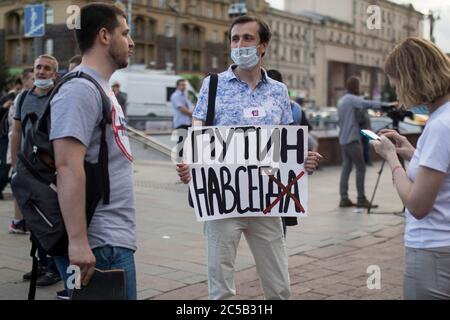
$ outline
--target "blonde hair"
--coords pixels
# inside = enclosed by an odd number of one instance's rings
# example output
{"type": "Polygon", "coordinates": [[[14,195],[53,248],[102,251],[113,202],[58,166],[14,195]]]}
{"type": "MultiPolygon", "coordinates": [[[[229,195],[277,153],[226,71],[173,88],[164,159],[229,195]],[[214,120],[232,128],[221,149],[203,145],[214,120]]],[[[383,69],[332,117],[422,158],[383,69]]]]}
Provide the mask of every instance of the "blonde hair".
{"type": "Polygon", "coordinates": [[[410,37],[405,40],[394,48],[392,52],[387,57],[384,68],[387,75],[396,81],[396,90],[400,103],[408,107],[431,103],[444,96],[450,92],[450,58],[446,55],[433,43],[427,40],[416,37],[410,37]]]}
{"type": "Polygon", "coordinates": [[[57,73],[59,69],[59,65],[57,59],[53,56],[48,54],[45,54],[38,56],[35,61],[42,58],[48,59],[53,61],[55,69],[55,70],[57,73]]]}

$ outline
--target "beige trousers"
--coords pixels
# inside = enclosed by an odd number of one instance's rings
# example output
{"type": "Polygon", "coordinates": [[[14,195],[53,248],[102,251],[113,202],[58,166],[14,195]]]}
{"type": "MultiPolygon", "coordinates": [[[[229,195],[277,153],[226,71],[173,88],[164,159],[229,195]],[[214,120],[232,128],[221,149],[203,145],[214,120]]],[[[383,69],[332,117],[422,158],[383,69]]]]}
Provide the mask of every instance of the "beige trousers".
{"type": "Polygon", "coordinates": [[[258,218],[232,218],[205,222],[205,233],[207,237],[209,299],[216,300],[234,299],[236,292],[234,278],[236,253],[242,233],[244,234],[254,258],[266,300],[285,300],[290,298],[290,285],[288,267],[288,258],[282,228],[281,218],[273,217],[260,217],[258,218]]]}

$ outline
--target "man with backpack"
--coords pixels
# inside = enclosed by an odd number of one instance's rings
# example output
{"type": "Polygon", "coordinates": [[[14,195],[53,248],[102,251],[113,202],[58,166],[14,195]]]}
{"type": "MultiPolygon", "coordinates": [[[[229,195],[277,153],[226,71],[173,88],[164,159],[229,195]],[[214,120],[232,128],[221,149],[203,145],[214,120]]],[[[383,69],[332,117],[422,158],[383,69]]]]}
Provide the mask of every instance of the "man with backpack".
{"type": "Polygon", "coordinates": [[[126,299],[137,299],[134,255],[136,244],[135,209],[132,171],[132,160],[123,111],[108,84],[110,77],[115,70],[127,67],[129,57],[132,53],[134,44],[130,36],[125,13],[116,6],[102,3],[93,3],[82,7],[80,14],[81,27],[75,31],[83,62],[66,76],[85,74],[92,80],[77,76],[61,85],[50,102],[51,120],[50,140],[53,144],[55,165],[57,173],[57,194],[68,240],[67,255],[54,257],[58,267],[65,281],[66,289],[74,289],[67,286],[67,280],[70,275],[67,269],[69,265],[77,266],[81,273],[81,285],[87,285],[97,268],[102,270],[123,269],[125,273],[126,299]],[[106,168],[102,167],[102,181],[106,181],[108,186],[104,188],[103,201],[94,206],[94,212],[89,225],[86,206],[90,196],[88,180],[91,174],[97,174],[96,170],[87,170],[86,163],[94,163],[98,160],[106,162],[106,168]],[[107,98],[108,108],[105,116],[105,97],[107,98]],[[106,159],[101,155],[106,148],[106,159]]]}
{"type": "MultiPolygon", "coordinates": [[[[25,131],[31,127],[31,123],[29,120],[29,114],[36,114],[37,117],[41,116],[44,111],[45,107],[54,85],[58,70],[58,61],[52,55],[41,55],[35,60],[34,67],[34,81],[32,89],[25,91],[19,96],[14,116],[14,120],[11,138],[11,164],[14,172],[16,168],[17,156],[23,145],[25,131]]],[[[42,247],[38,247],[39,264],[37,272],[38,277],[37,282],[37,286],[48,286],[59,282],[61,278],[52,258],[48,257],[47,253],[42,247]]],[[[27,281],[31,280],[32,273],[30,272],[23,275],[23,280],[27,281]]],[[[13,226],[16,228],[25,228],[24,221],[21,221],[22,226],[13,226]]],[[[14,197],[18,196],[13,189],[14,197]]]]}
{"type": "MultiPolygon", "coordinates": [[[[285,85],[269,78],[262,68],[262,59],[268,49],[271,36],[271,31],[267,24],[259,18],[248,16],[241,16],[231,23],[229,34],[231,49],[231,57],[235,63],[225,72],[206,78],[203,83],[198,102],[193,114],[193,127],[205,126],[268,125],[288,125],[293,122],[288,93],[285,85]],[[209,95],[216,90],[214,112],[210,118],[209,95]],[[209,84],[216,83],[215,89],[209,84]]],[[[282,230],[282,220],[278,217],[248,217],[244,218],[231,218],[205,222],[205,233],[207,238],[209,298],[214,300],[233,299],[236,294],[234,279],[234,266],[240,237],[244,234],[254,257],[266,299],[284,300],[290,298],[290,286],[286,246],[282,230]]],[[[305,160],[305,168],[310,174],[315,170],[321,155],[311,152],[305,160]]],[[[189,165],[179,164],[177,170],[182,182],[188,183],[191,179],[189,165]]]]}

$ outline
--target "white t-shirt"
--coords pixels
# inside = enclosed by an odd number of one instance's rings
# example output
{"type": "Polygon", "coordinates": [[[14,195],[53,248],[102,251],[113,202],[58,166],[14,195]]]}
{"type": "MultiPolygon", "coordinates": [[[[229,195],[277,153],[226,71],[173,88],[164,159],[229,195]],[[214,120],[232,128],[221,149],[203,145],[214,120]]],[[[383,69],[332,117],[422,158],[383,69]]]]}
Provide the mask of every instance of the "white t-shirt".
{"type": "Polygon", "coordinates": [[[419,166],[427,167],[445,173],[445,179],[440,189],[432,209],[426,217],[421,220],[414,218],[407,209],[406,212],[406,219],[405,242],[406,247],[417,248],[433,248],[450,246],[450,102],[448,102],[436,110],[430,117],[424,130],[418,141],[417,148],[411,161],[408,170],[408,176],[413,181],[415,180],[419,166]]]}

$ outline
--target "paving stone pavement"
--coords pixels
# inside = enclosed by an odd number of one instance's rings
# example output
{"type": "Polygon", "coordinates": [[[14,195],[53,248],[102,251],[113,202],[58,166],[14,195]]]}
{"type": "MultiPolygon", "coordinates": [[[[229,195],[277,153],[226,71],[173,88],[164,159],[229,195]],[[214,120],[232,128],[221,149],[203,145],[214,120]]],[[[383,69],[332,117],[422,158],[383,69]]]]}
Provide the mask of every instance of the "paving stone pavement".
{"type": "MultiPolygon", "coordinates": [[[[390,173],[386,172],[382,175],[375,201],[380,207],[375,214],[355,213],[353,209],[339,209],[337,205],[339,199],[338,190],[340,167],[325,167],[311,176],[309,186],[309,216],[301,220],[299,226],[288,228],[287,243],[293,299],[398,299],[402,298],[403,246],[403,229],[404,217],[391,213],[402,209],[401,203],[393,188],[390,173]],[[366,269],[372,265],[379,266],[381,271],[381,290],[368,290],[366,282],[369,276],[366,269]]],[[[187,187],[179,184],[172,164],[164,162],[136,162],[135,167],[135,187],[137,214],[138,249],[136,256],[138,299],[207,299],[206,250],[202,224],[197,222],[191,208],[187,204],[187,187]]],[[[8,234],[8,228],[12,215],[12,200],[6,189],[6,199],[0,202],[0,299],[27,299],[27,284],[21,280],[23,274],[31,269],[31,260],[28,255],[29,244],[28,237],[8,234]]],[[[245,240],[241,240],[236,261],[237,299],[262,299],[262,291],[251,254],[245,240]]],[[[366,176],[366,194],[370,196],[376,181],[379,162],[373,167],[369,167],[366,176]]],[[[54,299],[56,291],[62,289],[62,283],[37,290],[37,299],[54,299]]],[[[354,174],[350,180],[350,195],[355,200],[354,174]]]]}

